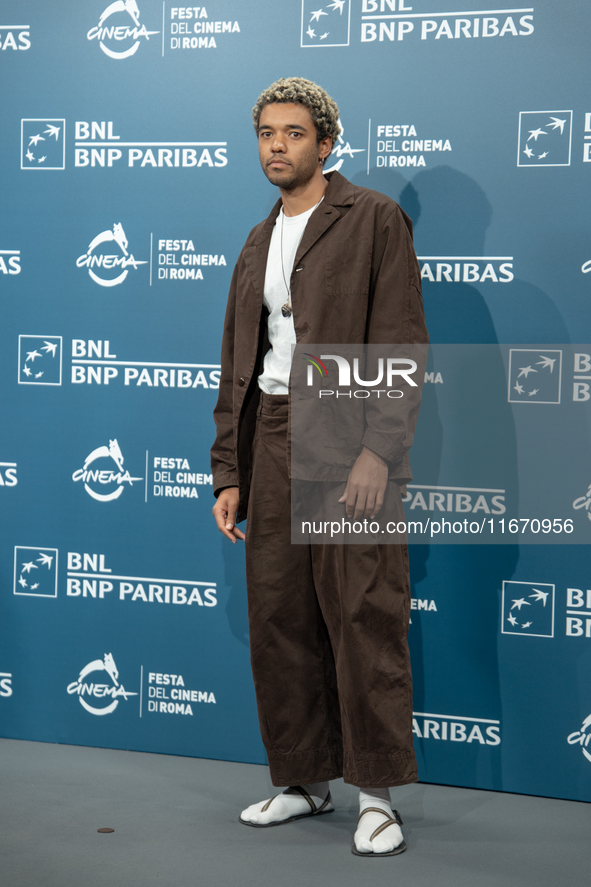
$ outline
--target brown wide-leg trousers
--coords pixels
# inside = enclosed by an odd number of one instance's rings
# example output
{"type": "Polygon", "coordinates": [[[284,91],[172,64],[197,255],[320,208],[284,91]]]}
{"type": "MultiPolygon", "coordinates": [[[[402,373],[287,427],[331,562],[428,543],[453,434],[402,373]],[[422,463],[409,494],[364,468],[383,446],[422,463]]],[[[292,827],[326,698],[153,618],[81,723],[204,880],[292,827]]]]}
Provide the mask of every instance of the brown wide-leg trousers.
{"type": "Polygon", "coordinates": [[[261,732],[268,757],[272,782],[279,786],[318,782],[343,776],[346,782],[361,787],[394,786],[418,781],[412,738],[412,685],[407,638],[410,602],[407,546],[399,544],[291,545],[291,515],[287,455],[288,396],[261,394],[254,447],[254,460],[246,529],[246,559],[251,655],[261,732]]]}

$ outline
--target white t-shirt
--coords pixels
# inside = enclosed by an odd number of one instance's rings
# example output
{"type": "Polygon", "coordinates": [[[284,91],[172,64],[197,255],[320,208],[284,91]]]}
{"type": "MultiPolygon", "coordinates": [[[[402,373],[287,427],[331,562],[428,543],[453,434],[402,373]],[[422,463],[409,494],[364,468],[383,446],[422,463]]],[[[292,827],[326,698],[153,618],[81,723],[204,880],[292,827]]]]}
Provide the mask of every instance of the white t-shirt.
{"type": "Polygon", "coordinates": [[[283,317],[281,309],[284,304],[291,301],[288,289],[296,253],[307,223],[316,206],[298,216],[286,217],[282,208],[277,218],[271,238],[266,268],[264,288],[264,302],[269,311],[268,324],[268,335],[271,348],[265,356],[263,371],[258,379],[258,386],[267,394],[287,394],[292,357],[292,346],[296,344],[296,337],[293,318],[293,313],[288,317],[283,317]],[[283,257],[281,247],[281,237],[283,223],[283,257]]]}

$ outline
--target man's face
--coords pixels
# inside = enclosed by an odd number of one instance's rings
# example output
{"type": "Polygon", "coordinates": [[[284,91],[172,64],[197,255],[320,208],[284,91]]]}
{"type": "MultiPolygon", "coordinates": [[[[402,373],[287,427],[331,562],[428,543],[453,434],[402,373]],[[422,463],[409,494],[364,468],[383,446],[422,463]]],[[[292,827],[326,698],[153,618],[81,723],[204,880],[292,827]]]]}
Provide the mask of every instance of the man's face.
{"type": "Polygon", "coordinates": [[[266,105],[261,112],[258,131],[259,155],[263,171],[272,183],[287,191],[293,190],[306,185],[320,168],[319,159],[329,156],[332,138],[328,137],[318,143],[316,130],[308,109],[302,105],[291,103],[276,103],[266,105]]]}

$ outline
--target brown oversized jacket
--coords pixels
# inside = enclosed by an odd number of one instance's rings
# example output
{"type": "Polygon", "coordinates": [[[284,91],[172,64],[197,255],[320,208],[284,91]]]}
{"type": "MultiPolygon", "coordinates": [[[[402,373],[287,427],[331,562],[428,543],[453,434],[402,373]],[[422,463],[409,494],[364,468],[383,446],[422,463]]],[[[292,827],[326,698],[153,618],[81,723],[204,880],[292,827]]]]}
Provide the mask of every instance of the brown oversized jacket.
{"type": "MultiPolygon", "coordinates": [[[[358,344],[415,344],[428,342],[421,295],[420,271],[413,247],[411,221],[394,201],[378,192],[353,185],[337,171],[327,174],[328,184],[324,199],[311,216],[296,254],[291,279],[291,297],[297,343],[358,344]]],[[[229,486],[239,486],[240,501],[237,522],[246,517],[251,471],[253,441],[259,392],[257,380],[268,346],[266,319],[268,315],[263,300],[267,256],[273,229],[282,204],[280,199],[266,220],[251,230],[234,269],[224,324],[219,395],[214,415],[218,433],[211,451],[214,495],[229,486]]],[[[414,432],[415,412],[411,426],[389,437],[368,427],[362,442],[389,462],[391,476],[403,482],[411,479],[407,453],[414,432]]]]}

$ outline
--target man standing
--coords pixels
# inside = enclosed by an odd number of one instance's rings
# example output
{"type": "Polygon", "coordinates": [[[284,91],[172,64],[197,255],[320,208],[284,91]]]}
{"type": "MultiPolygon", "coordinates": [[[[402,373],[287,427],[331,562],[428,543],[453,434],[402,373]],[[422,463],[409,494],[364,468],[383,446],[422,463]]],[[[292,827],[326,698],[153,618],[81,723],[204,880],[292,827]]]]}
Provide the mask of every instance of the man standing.
{"type": "MultiPolygon", "coordinates": [[[[234,270],[224,326],[219,397],[215,412],[217,435],[212,451],[216,523],[229,540],[245,539],[251,654],[260,725],[274,785],[289,787],[275,797],[242,810],[241,823],[262,828],[332,811],[328,780],[340,777],[360,788],[360,816],[352,851],[361,856],[395,855],[406,849],[397,813],[391,809],[389,788],[418,780],[412,741],[412,688],[407,640],[410,600],[407,545],[292,545],[288,446],[289,384],[292,348],[296,343],[411,344],[427,342],[420,288],[420,273],[412,245],[411,222],[394,202],[382,194],[352,185],[336,171],[323,176],[323,165],[340,133],[337,104],[318,85],[298,77],[279,80],[261,94],[252,112],[265,176],[280,189],[280,198],[269,217],[251,231],[234,270]],[[246,536],[235,524],[247,517],[246,536]]],[[[416,409],[387,433],[368,426],[341,498],[345,512],[356,519],[377,515],[385,495],[400,498],[400,485],[411,479],[407,453],[416,423],[416,409]]]]}

